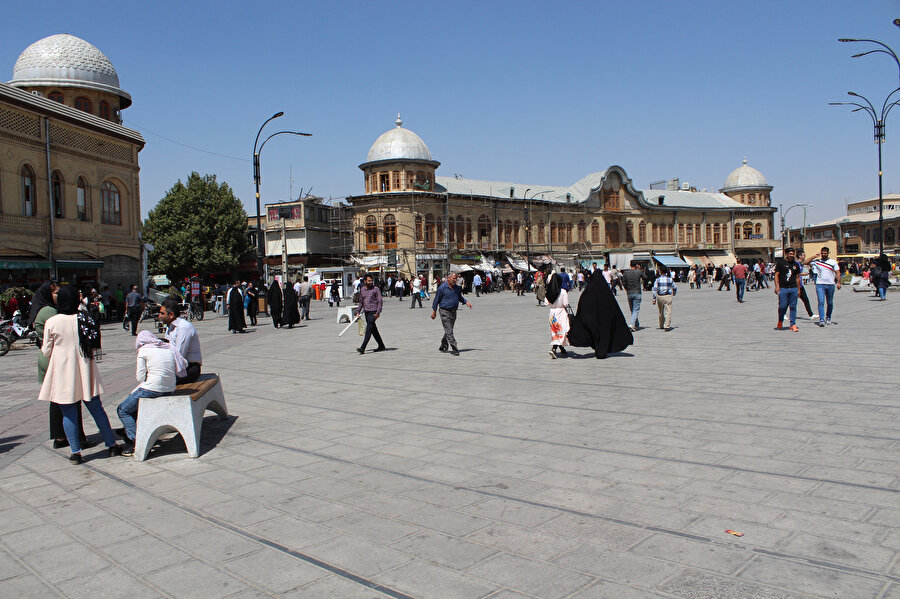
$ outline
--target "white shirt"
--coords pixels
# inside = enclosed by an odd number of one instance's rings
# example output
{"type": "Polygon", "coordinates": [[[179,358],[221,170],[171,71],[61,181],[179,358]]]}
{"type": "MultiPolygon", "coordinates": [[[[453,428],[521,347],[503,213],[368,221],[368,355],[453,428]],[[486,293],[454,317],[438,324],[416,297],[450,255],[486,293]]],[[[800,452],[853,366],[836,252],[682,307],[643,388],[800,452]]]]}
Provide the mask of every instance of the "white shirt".
{"type": "Polygon", "coordinates": [[[185,359],[189,363],[195,363],[202,364],[202,358],[199,337],[194,326],[179,316],[168,327],[166,333],[166,338],[169,342],[185,359]]]}
{"type": "Polygon", "coordinates": [[[832,285],[836,283],[836,277],[839,276],[840,271],[838,263],[833,259],[823,260],[817,259],[810,262],[810,267],[815,270],[816,276],[816,284],[827,285],[832,285]]]}
{"type": "Polygon", "coordinates": [[[411,283],[412,287],[413,290],[418,293],[420,291],[421,287],[421,280],[418,278],[414,278],[411,283]]]}
{"type": "Polygon", "coordinates": [[[174,392],[176,385],[176,363],[170,347],[157,347],[145,345],[138,350],[136,378],[140,382],[139,387],[152,391],[167,393],[174,392]]]}
{"type": "Polygon", "coordinates": [[[475,274],[473,278],[473,286],[478,286],[482,285],[482,280],[479,274],[475,274]]]}

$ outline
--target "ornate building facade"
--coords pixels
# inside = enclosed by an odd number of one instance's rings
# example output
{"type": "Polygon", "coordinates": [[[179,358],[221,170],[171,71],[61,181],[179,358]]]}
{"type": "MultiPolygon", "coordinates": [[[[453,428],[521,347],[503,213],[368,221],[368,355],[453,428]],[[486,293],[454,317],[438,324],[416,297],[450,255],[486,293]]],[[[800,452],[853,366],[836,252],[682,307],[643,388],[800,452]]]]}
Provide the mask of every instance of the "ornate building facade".
{"type": "Polygon", "coordinates": [[[33,284],[51,275],[75,283],[138,284],[141,279],[139,154],[145,143],[140,134],[121,125],[120,111],[131,104],[131,97],[119,87],[119,78],[111,62],[99,49],[75,36],[60,34],[41,39],[24,50],[16,62],[10,83],[0,83],[0,284],[33,284]]]}
{"type": "Polygon", "coordinates": [[[683,266],[690,264],[732,264],[736,258],[771,258],[776,242],[769,186],[762,174],[745,163],[729,175],[719,194],[677,189],[637,189],[623,168],[615,165],[589,175],[568,187],[436,176],[439,163],[433,159],[426,143],[413,132],[404,128],[398,114],[396,126],[376,139],[363,165],[365,194],[347,198],[352,207],[354,248],[358,263],[400,273],[428,272],[443,274],[454,264],[483,265],[509,262],[514,267],[524,268],[526,256],[534,265],[553,260],[569,267],[606,261],[624,268],[633,259],[683,266]]]}

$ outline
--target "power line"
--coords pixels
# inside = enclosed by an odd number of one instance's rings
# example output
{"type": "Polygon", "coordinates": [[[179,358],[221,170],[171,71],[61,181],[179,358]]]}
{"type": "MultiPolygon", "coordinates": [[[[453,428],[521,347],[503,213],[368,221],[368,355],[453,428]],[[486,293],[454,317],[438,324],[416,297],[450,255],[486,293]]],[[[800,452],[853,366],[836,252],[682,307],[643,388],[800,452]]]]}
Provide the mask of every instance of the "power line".
{"type": "Polygon", "coordinates": [[[158,133],[143,127],[131,120],[125,121],[133,128],[135,128],[143,132],[149,133],[172,143],[178,145],[197,151],[208,154],[229,159],[248,163],[251,162],[250,160],[231,156],[207,150],[186,144],[170,138],[158,133]]]}

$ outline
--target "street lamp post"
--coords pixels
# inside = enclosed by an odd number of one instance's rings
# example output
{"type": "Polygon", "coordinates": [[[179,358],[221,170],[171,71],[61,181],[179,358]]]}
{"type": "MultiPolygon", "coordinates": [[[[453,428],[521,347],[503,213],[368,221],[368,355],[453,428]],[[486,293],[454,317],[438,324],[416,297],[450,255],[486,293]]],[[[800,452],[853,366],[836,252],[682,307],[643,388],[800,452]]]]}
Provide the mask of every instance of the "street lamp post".
{"type": "MultiPolygon", "coordinates": [[[[882,158],[882,145],[885,140],[885,121],[891,109],[898,104],[898,100],[891,102],[891,98],[900,90],[900,86],[888,94],[883,103],[880,112],[876,110],[873,104],[866,98],[854,92],[848,92],[848,94],[866,103],[852,102],[833,102],[828,105],[847,105],[855,107],[852,111],[857,112],[861,110],[867,113],[873,121],[874,129],[874,141],[878,147],[878,193],[879,215],[878,227],[879,249],[880,256],[884,252],[883,205],[883,181],[882,158]]],[[[900,72],[900,59],[890,47],[879,41],[871,39],[840,38],[838,42],[857,42],[872,43],[881,47],[879,48],[854,55],[851,58],[858,58],[870,54],[879,53],[891,55],[900,72]]],[[[900,19],[895,19],[894,24],[900,27],[900,19]]]]}
{"type": "Polygon", "coordinates": [[[269,136],[259,145],[259,140],[262,130],[268,122],[276,118],[283,116],[284,112],[278,112],[264,122],[259,130],[254,143],[253,160],[257,221],[257,267],[260,278],[263,278],[263,259],[264,255],[263,237],[264,237],[261,225],[260,193],[259,189],[261,180],[260,158],[262,150],[266,143],[274,137],[284,134],[288,134],[302,136],[310,136],[313,134],[294,131],[279,131],[269,136]]]}
{"type": "Polygon", "coordinates": [[[785,223],[786,217],[790,210],[797,207],[804,207],[804,228],[805,226],[805,209],[814,205],[810,203],[798,203],[791,206],[786,210],[783,209],[783,205],[779,203],[779,209],[781,213],[781,225],[782,247],[782,252],[786,246],[786,241],[787,237],[785,229],[785,223]]]}

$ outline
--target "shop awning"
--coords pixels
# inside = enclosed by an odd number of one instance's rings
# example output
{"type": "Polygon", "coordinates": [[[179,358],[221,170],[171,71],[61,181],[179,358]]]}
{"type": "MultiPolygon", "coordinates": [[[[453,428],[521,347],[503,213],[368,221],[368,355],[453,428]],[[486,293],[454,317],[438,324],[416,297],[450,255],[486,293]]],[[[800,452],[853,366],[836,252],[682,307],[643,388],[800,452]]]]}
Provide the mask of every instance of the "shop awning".
{"type": "Polygon", "coordinates": [[[631,252],[610,252],[608,261],[612,267],[613,265],[621,271],[630,267],[630,263],[634,258],[634,254],[631,252]]]}
{"type": "Polygon", "coordinates": [[[715,267],[727,266],[733,266],[736,262],[736,257],[729,251],[723,251],[721,252],[709,252],[708,257],[715,267]]]}
{"type": "Polygon", "coordinates": [[[47,269],[51,268],[51,263],[48,261],[6,261],[0,260],[0,269],[18,270],[37,269],[47,269]]]}
{"type": "Polygon", "coordinates": [[[688,268],[692,266],[680,258],[672,255],[662,255],[656,254],[652,257],[661,264],[669,268],[688,268]]]}
{"type": "Polygon", "coordinates": [[[103,268],[103,260],[68,260],[58,259],[56,262],[57,268],[76,269],[96,269],[103,268]]]}

